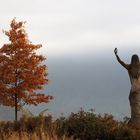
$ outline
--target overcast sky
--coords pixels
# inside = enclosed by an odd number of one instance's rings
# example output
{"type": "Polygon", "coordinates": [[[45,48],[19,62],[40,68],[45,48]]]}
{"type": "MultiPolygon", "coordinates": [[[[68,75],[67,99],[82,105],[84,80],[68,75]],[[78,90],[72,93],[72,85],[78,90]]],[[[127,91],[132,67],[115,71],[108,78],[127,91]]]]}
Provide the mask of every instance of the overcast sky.
{"type": "Polygon", "coordinates": [[[129,105],[128,98],[130,86],[127,73],[116,61],[112,50],[117,46],[119,49],[119,53],[122,59],[128,63],[130,62],[131,55],[134,53],[140,53],[139,49],[140,43],[140,1],[136,0],[81,0],[26,0],[22,1],[16,0],[3,0],[0,5],[0,20],[1,18],[0,27],[0,45],[7,42],[7,38],[2,34],[2,30],[8,30],[10,22],[15,16],[18,21],[27,21],[25,28],[28,34],[30,41],[44,45],[40,51],[42,53],[47,57],[47,62],[49,69],[49,77],[52,82],[47,88],[46,91],[52,93],[56,98],[47,106],[53,114],[75,111],[82,107],[87,109],[94,108],[100,113],[106,112],[111,113],[117,116],[122,116],[129,115],[129,105]]]}

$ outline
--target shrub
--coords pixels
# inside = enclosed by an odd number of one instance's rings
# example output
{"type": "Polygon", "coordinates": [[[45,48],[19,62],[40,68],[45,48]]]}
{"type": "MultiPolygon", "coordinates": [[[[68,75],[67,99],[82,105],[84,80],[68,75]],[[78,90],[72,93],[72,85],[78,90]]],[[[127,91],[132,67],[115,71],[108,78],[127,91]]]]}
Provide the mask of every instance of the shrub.
{"type": "Polygon", "coordinates": [[[61,126],[59,123],[58,135],[62,136],[63,134],[67,134],[67,136],[74,136],[74,138],[79,138],[82,140],[92,140],[96,139],[101,140],[139,140],[140,138],[140,131],[133,128],[127,124],[126,124],[125,120],[124,122],[120,122],[114,119],[112,115],[104,114],[103,116],[99,115],[97,115],[93,112],[86,112],[82,110],[78,111],[80,112],[75,113],[71,113],[71,115],[67,118],[62,119],[62,118],[57,120],[57,122],[61,123],[61,126]]]}
{"type": "Polygon", "coordinates": [[[0,140],[11,140],[15,139],[18,140],[22,140],[21,137],[25,140],[33,139],[36,140],[43,140],[43,139],[47,140],[51,139],[64,140],[71,140],[75,139],[84,140],[140,140],[140,129],[137,127],[128,124],[128,119],[124,119],[124,121],[119,121],[115,120],[113,116],[108,114],[100,115],[101,114],[98,115],[93,112],[89,111],[90,112],[85,112],[84,110],[80,110],[79,112],[73,113],[67,117],[62,116],[58,119],[54,120],[51,115],[46,116],[26,117],[22,117],[19,121],[9,122],[11,121],[5,122],[0,122],[0,140]]]}

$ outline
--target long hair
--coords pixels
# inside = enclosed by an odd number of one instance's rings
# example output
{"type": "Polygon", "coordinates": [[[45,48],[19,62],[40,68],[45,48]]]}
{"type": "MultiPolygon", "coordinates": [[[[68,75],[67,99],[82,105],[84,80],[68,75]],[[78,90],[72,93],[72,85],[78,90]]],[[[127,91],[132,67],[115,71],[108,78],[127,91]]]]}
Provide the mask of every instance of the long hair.
{"type": "Polygon", "coordinates": [[[138,77],[140,74],[140,66],[139,59],[138,55],[134,54],[135,55],[132,55],[130,67],[130,73],[133,78],[138,78],[138,77]]]}
{"type": "Polygon", "coordinates": [[[134,54],[135,55],[132,55],[131,61],[131,65],[134,65],[139,64],[139,59],[138,55],[134,54]]]}

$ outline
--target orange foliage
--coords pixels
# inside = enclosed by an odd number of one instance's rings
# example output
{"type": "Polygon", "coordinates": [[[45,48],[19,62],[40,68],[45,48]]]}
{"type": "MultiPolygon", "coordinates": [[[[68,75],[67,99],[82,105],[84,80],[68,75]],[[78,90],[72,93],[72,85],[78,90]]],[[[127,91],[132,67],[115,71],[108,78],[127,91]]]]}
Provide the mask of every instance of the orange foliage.
{"type": "Polygon", "coordinates": [[[12,19],[10,26],[12,28],[8,31],[4,31],[5,35],[9,37],[9,39],[10,43],[6,44],[4,44],[0,50],[0,100],[0,104],[2,104],[8,106],[13,106],[17,103],[18,108],[19,106],[26,104],[32,104],[36,105],[43,102],[48,103],[53,97],[49,95],[44,94],[40,94],[36,91],[43,88],[44,84],[48,84],[47,73],[47,69],[46,65],[41,65],[41,62],[45,60],[45,57],[41,55],[37,55],[36,52],[42,45],[35,45],[31,43],[28,39],[28,37],[24,29],[24,22],[18,22],[17,23],[15,19],[12,19]],[[15,97],[16,99],[16,103],[15,102],[15,97]]]}

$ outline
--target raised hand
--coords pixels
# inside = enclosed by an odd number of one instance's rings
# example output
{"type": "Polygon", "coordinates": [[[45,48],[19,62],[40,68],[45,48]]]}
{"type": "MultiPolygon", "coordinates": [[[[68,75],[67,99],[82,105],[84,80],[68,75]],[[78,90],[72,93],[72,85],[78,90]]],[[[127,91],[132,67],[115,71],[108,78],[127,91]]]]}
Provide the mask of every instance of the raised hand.
{"type": "Polygon", "coordinates": [[[118,49],[116,47],[114,50],[115,55],[117,55],[118,49]]]}

